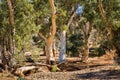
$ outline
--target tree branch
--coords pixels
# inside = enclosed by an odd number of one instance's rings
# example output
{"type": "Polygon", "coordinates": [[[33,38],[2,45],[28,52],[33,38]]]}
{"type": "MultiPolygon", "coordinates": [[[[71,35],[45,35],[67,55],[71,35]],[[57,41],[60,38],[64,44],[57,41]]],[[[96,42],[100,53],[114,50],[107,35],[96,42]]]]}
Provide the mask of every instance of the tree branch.
{"type": "Polygon", "coordinates": [[[37,34],[46,41],[44,42],[47,42],[47,40],[45,36],[40,32],[37,34]]]}
{"type": "Polygon", "coordinates": [[[68,22],[67,26],[69,30],[70,23],[71,24],[76,13],[74,12],[76,11],[74,11],[68,22]]]}
{"type": "Polygon", "coordinates": [[[98,4],[99,11],[104,22],[106,26],[106,30],[109,32],[110,32],[111,35],[110,36],[112,39],[112,35],[111,26],[108,21],[104,12],[104,10],[101,0],[97,0],[98,4]]]}
{"type": "Polygon", "coordinates": [[[112,27],[107,18],[104,12],[104,10],[101,0],[97,0],[98,4],[99,11],[104,22],[106,27],[106,29],[108,33],[108,35],[107,36],[110,42],[114,49],[115,49],[115,48],[112,41],[111,41],[113,37],[112,28],[111,30],[112,27]]]}

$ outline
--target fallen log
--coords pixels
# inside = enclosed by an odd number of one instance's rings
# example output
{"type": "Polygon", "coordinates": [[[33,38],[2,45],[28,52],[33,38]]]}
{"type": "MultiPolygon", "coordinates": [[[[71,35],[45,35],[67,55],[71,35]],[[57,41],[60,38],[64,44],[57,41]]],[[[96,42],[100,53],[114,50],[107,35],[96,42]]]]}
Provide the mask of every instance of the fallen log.
{"type": "Polygon", "coordinates": [[[29,71],[35,70],[39,69],[35,66],[22,66],[24,67],[17,68],[15,72],[14,73],[15,75],[24,77],[24,75],[29,71]]]}
{"type": "Polygon", "coordinates": [[[51,67],[51,65],[43,63],[42,63],[37,62],[33,64],[36,66],[44,66],[51,67]]]}
{"type": "MultiPolygon", "coordinates": [[[[60,71],[60,68],[59,70],[58,65],[64,64],[62,63],[60,64],[50,65],[42,63],[35,63],[35,66],[44,66],[48,67],[49,71],[53,71],[51,70],[56,67],[56,71],[60,71]]],[[[43,72],[44,72],[44,71],[43,70],[43,72]]]]}
{"type": "Polygon", "coordinates": [[[15,74],[15,75],[24,77],[27,72],[31,71],[36,70],[40,72],[48,72],[52,70],[54,67],[55,69],[55,65],[58,71],[60,71],[60,70],[57,66],[62,64],[54,65],[50,65],[42,63],[35,62],[37,63],[31,63],[33,64],[26,65],[22,67],[17,68],[14,72],[13,74],[15,74]],[[48,69],[47,70],[47,68],[48,68],[48,69]]]}

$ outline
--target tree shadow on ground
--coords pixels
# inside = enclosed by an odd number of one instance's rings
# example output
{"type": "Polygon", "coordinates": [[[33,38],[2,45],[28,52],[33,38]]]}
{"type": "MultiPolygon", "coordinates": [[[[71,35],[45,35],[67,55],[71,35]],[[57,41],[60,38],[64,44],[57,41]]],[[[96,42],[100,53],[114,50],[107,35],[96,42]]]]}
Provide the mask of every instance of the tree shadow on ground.
{"type": "Polygon", "coordinates": [[[76,74],[76,76],[79,80],[79,78],[82,79],[120,79],[120,70],[101,70],[103,71],[96,72],[92,72],[81,74],[76,74]]]}
{"type": "Polygon", "coordinates": [[[96,64],[90,63],[86,63],[79,61],[67,61],[61,65],[58,66],[60,70],[69,72],[74,71],[76,71],[88,68],[96,67],[101,66],[106,66],[104,65],[96,64]]]}

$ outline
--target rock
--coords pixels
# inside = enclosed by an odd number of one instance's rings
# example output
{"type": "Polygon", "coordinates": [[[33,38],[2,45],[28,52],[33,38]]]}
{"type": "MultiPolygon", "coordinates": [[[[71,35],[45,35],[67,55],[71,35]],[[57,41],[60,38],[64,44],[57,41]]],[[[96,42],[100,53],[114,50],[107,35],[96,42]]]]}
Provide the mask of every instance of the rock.
{"type": "Polygon", "coordinates": [[[30,52],[25,52],[24,55],[25,57],[30,56],[33,54],[30,52]]]}

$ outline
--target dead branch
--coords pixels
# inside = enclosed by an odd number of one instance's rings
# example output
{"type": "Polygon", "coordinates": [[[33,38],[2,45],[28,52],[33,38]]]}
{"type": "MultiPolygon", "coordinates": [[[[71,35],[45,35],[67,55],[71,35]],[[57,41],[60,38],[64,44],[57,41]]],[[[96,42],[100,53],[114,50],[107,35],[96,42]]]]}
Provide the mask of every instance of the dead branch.
{"type": "Polygon", "coordinates": [[[45,36],[40,32],[37,34],[46,41],[44,42],[47,42],[47,40],[45,36]]]}
{"type": "Polygon", "coordinates": [[[76,13],[74,12],[76,11],[74,11],[67,24],[68,29],[70,25],[71,24],[76,13]]]}

